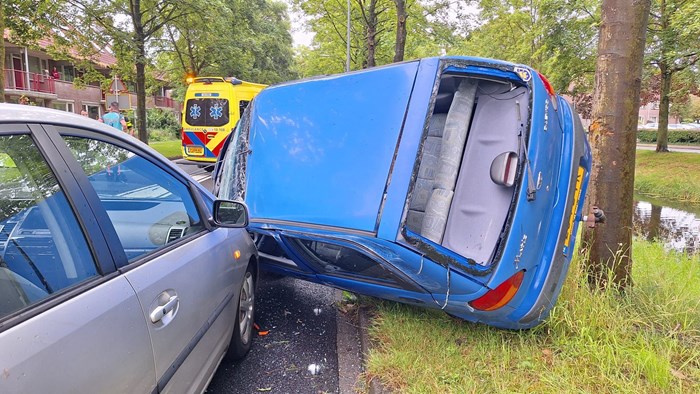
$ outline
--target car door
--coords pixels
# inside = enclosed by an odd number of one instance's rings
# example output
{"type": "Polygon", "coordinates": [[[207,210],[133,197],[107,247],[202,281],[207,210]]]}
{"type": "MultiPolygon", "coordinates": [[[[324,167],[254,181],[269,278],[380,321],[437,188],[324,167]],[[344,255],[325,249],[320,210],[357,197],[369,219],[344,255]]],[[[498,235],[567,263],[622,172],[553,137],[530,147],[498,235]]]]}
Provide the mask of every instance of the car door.
{"type": "Polygon", "coordinates": [[[20,124],[0,124],[0,280],[0,393],[152,392],[155,388],[155,370],[149,335],[135,292],[124,276],[117,272],[113,258],[101,227],[65,162],[40,127],[20,124]]]}
{"type": "Polygon", "coordinates": [[[234,245],[241,245],[246,234],[239,229],[210,228],[207,211],[198,190],[176,171],[144,151],[109,138],[94,139],[75,129],[59,128],[59,132],[87,175],[88,179],[118,236],[126,258],[117,264],[137,294],[152,342],[158,391],[197,392],[203,390],[228,345],[235,319],[235,292],[246,270],[246,264],[234,257],[234,245]]]}

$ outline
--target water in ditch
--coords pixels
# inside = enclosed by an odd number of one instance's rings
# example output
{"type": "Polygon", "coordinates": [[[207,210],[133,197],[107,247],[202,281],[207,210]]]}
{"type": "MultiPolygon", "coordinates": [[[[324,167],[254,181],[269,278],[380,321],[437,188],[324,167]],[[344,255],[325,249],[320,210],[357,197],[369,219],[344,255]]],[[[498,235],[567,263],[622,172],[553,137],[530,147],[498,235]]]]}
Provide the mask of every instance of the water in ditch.
{"type": "Polygon", "coordinates": [[[676,202],[655,200],[645,196],[635,195],[635,205],[633,221],[636,236],[648,240],[662,242],[667,249],[694,254],[700,254],[700,205],[693,205],[676,202]]]}

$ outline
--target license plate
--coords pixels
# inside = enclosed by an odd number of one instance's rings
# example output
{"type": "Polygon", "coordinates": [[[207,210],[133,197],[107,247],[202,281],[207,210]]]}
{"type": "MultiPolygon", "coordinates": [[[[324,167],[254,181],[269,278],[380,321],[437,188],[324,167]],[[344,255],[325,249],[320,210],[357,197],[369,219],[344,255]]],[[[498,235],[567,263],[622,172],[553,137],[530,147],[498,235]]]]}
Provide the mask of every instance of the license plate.
{"type": "Polygon", "coordinates": [[[574,198],[573,205],[569,221],[566,239],[564,245],[565,247],[569,247],[571,242],[572,236],[576,236],[573,234],[575,215],[576,217],[576,210],[579,204],[583,179],[585,171],[583,167],[579,167],[578,170],[575,188],[574,193],[574,198]]]}
{"type": "Polygon", "coordinates": [[[204,154],[204,149],[203,147],[195,146],[186,146],[186,152],[188,155],[197,156],[203,156],[204,154]]]}

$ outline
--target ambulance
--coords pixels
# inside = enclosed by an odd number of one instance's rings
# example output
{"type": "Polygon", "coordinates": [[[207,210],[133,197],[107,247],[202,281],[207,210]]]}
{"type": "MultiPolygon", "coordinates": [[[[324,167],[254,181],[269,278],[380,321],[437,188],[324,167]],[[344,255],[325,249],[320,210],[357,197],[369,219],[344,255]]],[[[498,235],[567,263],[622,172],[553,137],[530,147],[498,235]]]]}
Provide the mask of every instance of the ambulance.
{"type": "Polygon", "coordinates": [[[267,85],[247,82],[234,78],[210,77],[195,77],[189,85],[186,93],[182,116],[182,155],[185,159],[206,164],[205,169],[212,170],[223,143],[242,115],[249,102],[267,85]]]}

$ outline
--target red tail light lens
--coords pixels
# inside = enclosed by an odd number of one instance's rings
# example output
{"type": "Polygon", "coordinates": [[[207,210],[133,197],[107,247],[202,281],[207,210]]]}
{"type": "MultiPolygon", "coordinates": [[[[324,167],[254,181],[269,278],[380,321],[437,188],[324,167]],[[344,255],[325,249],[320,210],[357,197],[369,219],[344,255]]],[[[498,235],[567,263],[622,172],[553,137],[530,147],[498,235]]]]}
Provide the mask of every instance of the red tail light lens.
{"type": "Polygon", "coordinates": [[[555,94],[555,92],[551,84],[547,79],[545,76],[538,72],[538,74],[543,83],[545,87],[545,88],[550,96],[554,96],[555,94]]]}
{"type": "Polygon", "coordinates": [[[520,271],[502,283],[494,289],[489,291],[479,298],[469,303],[474,309],[485,311],[491,311],[500,308],[509,302],[515,295],[522,283],[524,275],[524,271],[520,271]]]}

